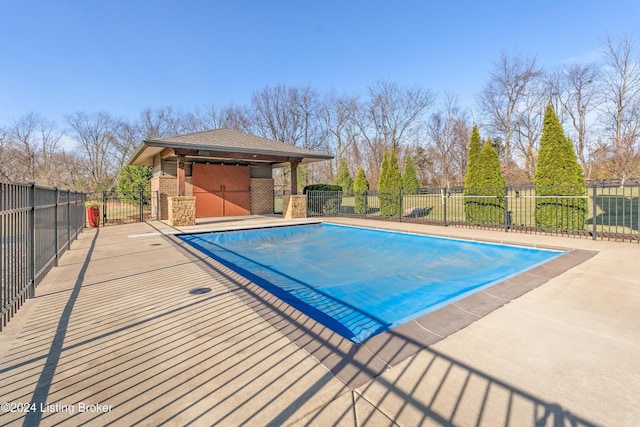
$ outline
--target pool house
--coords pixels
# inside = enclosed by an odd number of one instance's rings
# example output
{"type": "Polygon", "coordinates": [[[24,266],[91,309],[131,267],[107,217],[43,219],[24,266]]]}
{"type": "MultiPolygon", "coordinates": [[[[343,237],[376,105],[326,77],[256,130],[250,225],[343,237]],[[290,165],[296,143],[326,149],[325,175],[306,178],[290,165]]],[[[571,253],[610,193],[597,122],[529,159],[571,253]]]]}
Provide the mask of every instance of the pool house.
{"type": "Polygon", "coordinates": [[[152,201],[152,213],[157,219],[167,220],[175,225],[190,225],[196,218],[270,214],[274,213],[274,168],[291,167],[291,193],[293,198],[289,198],[290,205],[294,204],[297,193],[297,165],[333,159],[331,155],[314,151],[232,129],[221,128],[163,138],[150,138],[143,141],[131,157],[129,164],[153,167],[153,177],[151,181],[152,201]]]}

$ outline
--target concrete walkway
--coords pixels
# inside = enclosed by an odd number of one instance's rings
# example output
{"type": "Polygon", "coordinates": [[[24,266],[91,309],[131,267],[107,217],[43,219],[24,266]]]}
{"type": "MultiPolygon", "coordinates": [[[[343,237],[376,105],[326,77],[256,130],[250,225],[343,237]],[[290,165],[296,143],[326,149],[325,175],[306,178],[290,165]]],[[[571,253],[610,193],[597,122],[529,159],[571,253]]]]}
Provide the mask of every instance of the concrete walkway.
{"type": "MultiPolygon", "coordinates": [[[[250,284],[240,276],[188,254],[162,232],[176,232],[161,221],[86,230],[37,289],[37,298],[28,301],[0,335],[0,404],[0,425],[240,425],[367,425],[544,426],[575,425],[640,426],[640,245],[383,222],[338,220],[342,222],[485,240],[546,245],[599,251],[597,255],[433,345],[400,362],[376,378],[352,390],[289,337],[305,325],[269,319],[276,308],[293,320],[296,312],[285,306],[262,310],[237,295],[250,284]],[[209,287],[210,293],[190,294],[191,289],[209,287]]],[[[204,221],[190,230],[283,223],[282,219],[262,217],[204,221]]]]}

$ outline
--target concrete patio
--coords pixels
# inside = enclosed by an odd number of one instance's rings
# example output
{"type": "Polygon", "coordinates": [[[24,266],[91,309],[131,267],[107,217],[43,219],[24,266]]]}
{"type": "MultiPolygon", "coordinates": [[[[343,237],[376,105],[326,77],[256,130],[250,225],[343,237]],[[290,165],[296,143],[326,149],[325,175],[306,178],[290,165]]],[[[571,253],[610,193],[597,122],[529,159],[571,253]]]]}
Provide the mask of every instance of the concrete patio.
{"type": "MultiPolygon", "coordinates": [[[[277,305],[257,294],[250,298],[243,296],[251,286],[246,279],[185,248],[166,234],[178,231],[159,221],[85,230],[37,289],[37,298],[28,301],[0,335],[0,425],[257,425],[361,425],[548,426],[573,425],[640,426],[640,245],[636,244],[383,222],[337,219],[337,222],[491,241],[502,241],[597,251],[596,255],[487,315],[473,314],[472,323],[424,348],[419,347],[405,358],[398,333],[389,335],[387,346],[398,349],[394,364],[372,380],[365,375],[369,365],[383,363],[363,346],[358,354],[341,354],[362,364],[361,372],[350,372],[353,383],[333,374],[343,368],[330,361],[347,347],[332,345],[334,337],[323,338],[322,350],[310,350],[327,331],[283,303],[277,305]],[[211,287],[209,294],[189,294],[190,289],[211,287]]],[[[183,229],[189,231],[284,223],[283,219],[268,217],[216,218],[183,229]]]]}

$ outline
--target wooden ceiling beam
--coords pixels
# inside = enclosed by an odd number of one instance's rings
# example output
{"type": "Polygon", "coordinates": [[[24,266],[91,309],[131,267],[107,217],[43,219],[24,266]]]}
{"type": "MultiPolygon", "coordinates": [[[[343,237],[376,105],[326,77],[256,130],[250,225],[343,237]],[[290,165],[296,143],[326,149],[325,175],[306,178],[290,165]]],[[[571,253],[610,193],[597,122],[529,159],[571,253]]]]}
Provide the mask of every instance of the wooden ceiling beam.
{"type": "Polygon", "coordinates": [[[167,148],[161,152],[161,158],[164,160],[178,156],[183,156],[188,157],[192,160],[220,159],[252,161],[278,163],[295,162],[300,162],[302,158],[297,157],[261,154],[207,150],[184,149],[182,148],[171,149],[167,148]]]}
{"type": "Polygon", "coordinates": [[[220,159],[245,160],[252,161],[257,161],[278,163],[290,161],[290,158],[286,156],[282,156],[261,154],[257,154],[233,152],[227,152],[208,150],[199,150],[196,155],[186,154],[192,157],[196,157],[220,159]]]}
{"type": "Polygon", "coordinates": [[[176,156],[175,151],[174,149],[168,148],[163,149],[160,154],[161,159],[166,160],[167,158],[174,157],[176,156]]]}

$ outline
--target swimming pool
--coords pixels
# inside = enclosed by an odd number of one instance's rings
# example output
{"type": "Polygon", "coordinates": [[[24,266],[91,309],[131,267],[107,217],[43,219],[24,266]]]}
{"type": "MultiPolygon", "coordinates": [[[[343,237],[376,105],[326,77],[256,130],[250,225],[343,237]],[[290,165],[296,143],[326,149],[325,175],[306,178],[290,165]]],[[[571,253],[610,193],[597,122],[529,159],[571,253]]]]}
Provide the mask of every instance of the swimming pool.
{"type": "Polygon", "coordinates": [[[562,251],[503,245],[330,224],[311,224],[293,226],[181,235],[181,239],[220,262],[347,339],[359,343],[374,335],[398,326],[562,255],[562,251]]]}

